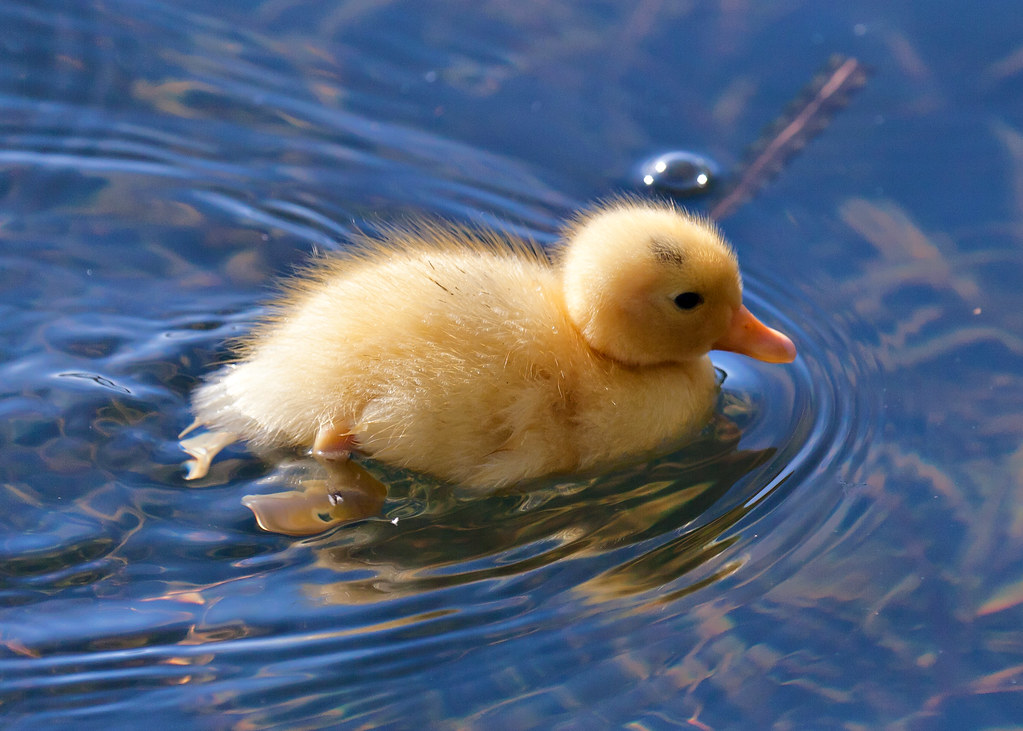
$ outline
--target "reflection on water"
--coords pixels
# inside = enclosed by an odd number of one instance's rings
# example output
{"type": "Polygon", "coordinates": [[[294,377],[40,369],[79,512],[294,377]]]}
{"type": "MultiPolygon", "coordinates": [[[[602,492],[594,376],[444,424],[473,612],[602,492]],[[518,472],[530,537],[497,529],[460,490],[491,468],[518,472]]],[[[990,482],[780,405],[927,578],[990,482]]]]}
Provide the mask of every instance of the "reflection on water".
{"type": "Polygon", "coordinates": [[[161,724],[195,727],[465,727],[1000,727],[1016,723],[1021,661],[1023,514],[1021,432],[1023,169],[1018,18],[1006,5],[964,15],[939,2],[920,9],[872,2],[849,9],[787,3],[705,5],[484,2],[424,10],[412,2],[319,3],[312,0],[163,4],[120,0],[1,6],[0,242],[0,702],[8,728],[161,724]],[[268,283],[315,251],[343,246],[347,234],[422,213],[492,225],[548,243],[564,213],[604,194],[651,150],[699,149],[729,170],[760,128],[834,51],[862,59],[876,73],[858,99],[765,193],[727,219],[756,311],[795,336],[802,357],[791,369],[770,369],[722,353],[714,358],[727,375],[718,416],[696,444],[636,465],[482,498],[410,474],[365,465],[391,487],[380,517],[300,540],[259,531],[241,496],[276,492],[316,467],[309,462],[268,463],[228,449],[200,491],[185,487],[175,435],[189,422],[187,394],[226,355],[222,344],[251,326],[268,283]]]}
{"type": "Polygon", "coordinates": [[[737,450],[739,430],[724,419],[679,456],[607,477],[547,486],[535,485],[528,491],[483,499],[454,495],[442,485],[408,485],[408,490],[426,495],[420,512],[386,520],[361,534],[358,541],[337,546],[332,539],[316,550],[319,565],[345,571],[354,567],[371,569],[373,575],[307,588],[318,596],[341,603],[378,601],[476,582],[523,575],[572,560],[577,573],[600,571],[578,590],[596,595],[600,592],[631,594],[666,585],[715,556],[714,542],[747,511],[741,504],[714,521],[706,514],[728,494],[730,488],[770,457],[770,449],[751,452],[737,450]]]}

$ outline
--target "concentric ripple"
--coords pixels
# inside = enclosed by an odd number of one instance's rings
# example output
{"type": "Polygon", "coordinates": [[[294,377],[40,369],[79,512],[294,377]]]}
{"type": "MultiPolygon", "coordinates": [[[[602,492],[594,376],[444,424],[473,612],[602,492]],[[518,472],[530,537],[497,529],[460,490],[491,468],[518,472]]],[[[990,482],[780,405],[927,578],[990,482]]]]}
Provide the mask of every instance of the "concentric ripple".
{"type": "Polygon", "coordinates": [[[836,536],[821,528],[839,509],[843,501],[855,493],[864,456],[877,437],[883,393],[882,370],[853,331],[862,324],[838,317],[761,272],[747,275],[746,299],[772,323],[791,336],[800,351],[796,362],[786,369],[766,369],[726,353],[714,358],[730,373],[725,387],[744,387],[751,367],[760,386],[755,397],[773,420],[769,425],[754,424],[744,432],[744,440],[754,445],[773,438],[776,451],[759,480],[760,489],[744,502],[752,512],[742,528],[750,536],[748,573],[754,576],[769,569],[776,580],[785,573],[781,565],[789,552],[819,551],[836,536]]]}

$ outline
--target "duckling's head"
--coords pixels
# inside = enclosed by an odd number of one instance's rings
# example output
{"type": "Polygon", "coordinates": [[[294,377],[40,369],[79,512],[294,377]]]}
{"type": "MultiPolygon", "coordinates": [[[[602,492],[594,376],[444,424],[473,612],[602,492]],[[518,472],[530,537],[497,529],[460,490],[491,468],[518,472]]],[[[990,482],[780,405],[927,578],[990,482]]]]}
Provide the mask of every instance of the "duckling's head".
{"type": "Polygon", "coordinates": [[[667,205],[629,199],[616,201],[583,216],[568,231],[561,264],[565,300],[569,315],[592,349],[619,362],[638,366],[690,361],[716,349],[733,350],[767,362],[792,362],[796,349],[786,336],[761,324],[742,304],[742,282],[734,252],[711,222],[667,205]]]}

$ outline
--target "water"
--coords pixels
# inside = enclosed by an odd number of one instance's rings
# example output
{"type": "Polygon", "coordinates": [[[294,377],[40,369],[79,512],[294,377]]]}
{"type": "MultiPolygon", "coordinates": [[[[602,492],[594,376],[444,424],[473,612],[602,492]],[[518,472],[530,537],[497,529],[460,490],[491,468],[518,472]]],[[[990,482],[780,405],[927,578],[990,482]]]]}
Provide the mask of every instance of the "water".
{"type": "Polygon", "coordinates": [[[845,10],[802,1],[743,4],[300,2],[10,2],[0,7],[0,197],[0,516],[0,709],[6,727],[505,728],[993,728],[1019,723],[1023,656],[1021,373],[1023,323],[1017,294],[1023,271],[1023,69],[1018,12],[1008,3],[858,4],[845,10]],[[236,449],[221,458],[203,489],[185,486],[175,434],[189,422],[187,395],[258,315],[271,281],[318,250],[342,247],[347,233],[422,214],[496,226],[549,242],[570,211],[627,183],[635,163],[666,149],[697,150],[727,170],[834,52],[856,56],[874,71],[867,88],[772,184],[723,223],[739,250],[754,309],[795,338],[802,356],[792,367],[764,366],[722,353],[715,360],[728,375],[718,417],[694,446],[605,474],[541,482],[533,490],[481,499],[419,476],[375,468],[391,487],[383,517],[302,540],[260,532],[240,497],[272,490],[307,464],[270,465],[236,449]]]}

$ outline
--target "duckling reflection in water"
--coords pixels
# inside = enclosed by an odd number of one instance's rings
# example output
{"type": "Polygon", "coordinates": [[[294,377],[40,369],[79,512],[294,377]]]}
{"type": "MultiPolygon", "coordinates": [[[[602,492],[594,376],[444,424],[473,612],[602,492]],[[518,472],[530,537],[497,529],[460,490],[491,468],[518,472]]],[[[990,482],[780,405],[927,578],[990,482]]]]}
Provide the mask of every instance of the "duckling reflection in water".
{"type": "MultiPolygon", "coordinates": [[[[239,361],[216,374],[194,393],[195,427],[207,430],[180,443],[191,456],[187,479],[203,478],[218,451],[241,439],[257,450],[285,447],[310,449],[329,474],[315,513],[329,512],[328,521],[289,517],[287,532],[316,532],[335,522],[365,517],[382,503],[382,486],[349,459],[353,452],[460,484],[491,490],[552,473],[588,470],[647,452],[698,433],[712,413],[719,387],[708,351],[729,350],[772,363],[791,362],[797,353],[790,339],[760,322],[742,303],[742,285],[735,254],[711,222],[665,204],[620,198],[581,215],[568,228],[552,259],[531,243],[490,233],[425,225],[390,232],[383,241],[365,240],[349,251],[323,259],[291,284],[270,315],[238,348],[239,361]]],[[[281,529],[265,496],[245,498],[265,529],[281,529]]]]}

